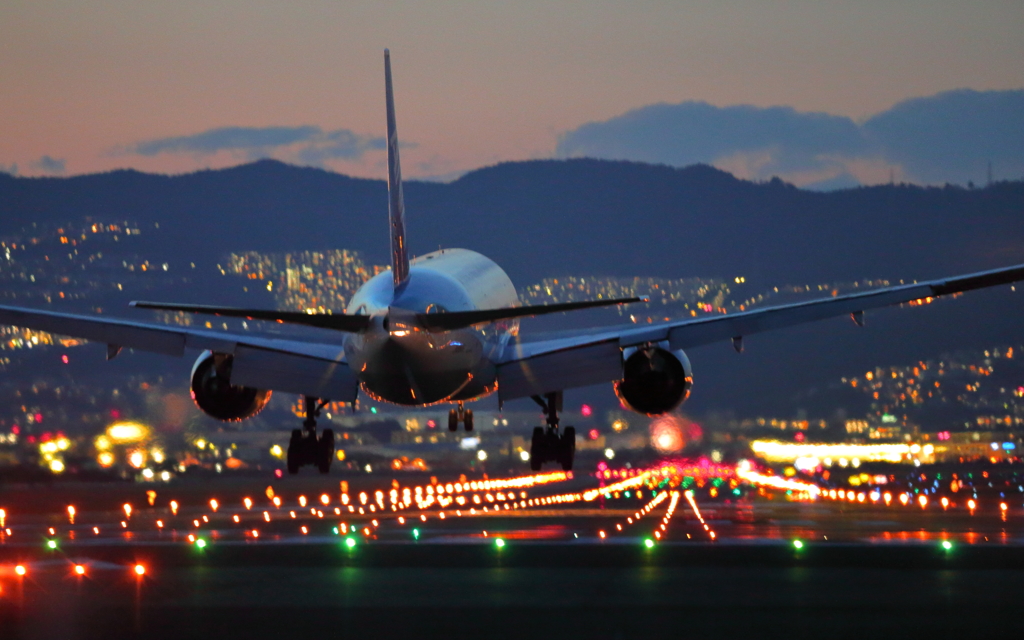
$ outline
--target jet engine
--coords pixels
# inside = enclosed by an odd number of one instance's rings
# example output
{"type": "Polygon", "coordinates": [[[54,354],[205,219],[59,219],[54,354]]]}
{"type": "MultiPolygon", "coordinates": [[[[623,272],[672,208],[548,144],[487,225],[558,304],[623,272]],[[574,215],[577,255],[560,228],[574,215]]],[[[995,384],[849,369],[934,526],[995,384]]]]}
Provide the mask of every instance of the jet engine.
{"type": "Polygon", "coordinates": [[[689,360],[682,350],[671,351],[661,346],[653,346],[644,348],[632,347],[623,350],[623,378],[614,383],[615,392],[622,404],[636,412],[652,416],[666,413],[677,407],[687,399],[692,383],[692,372],[689,360]]]}
{"type": "Polygon", "coordinates": [[[233,362],[233,355],[204,351],[197,360],[193,368],[191,378],[191,395],[197,407],[208,415],[219,420],[228,422],[239,421],[255,416],[268,404],[272,391],[232,385],[230,381],[233,362]]]}

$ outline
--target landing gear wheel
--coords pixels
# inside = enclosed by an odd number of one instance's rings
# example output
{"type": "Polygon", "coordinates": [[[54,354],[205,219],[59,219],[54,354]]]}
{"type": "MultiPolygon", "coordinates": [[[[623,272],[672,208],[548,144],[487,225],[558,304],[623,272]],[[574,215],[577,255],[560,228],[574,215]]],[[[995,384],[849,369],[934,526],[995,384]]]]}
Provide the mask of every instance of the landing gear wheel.
{"type": "Polygon", "coordinates": [[[333,460],[335,449],[335,443],[334,434],[332,429],[323,429],[316,449],[317,453],[317,466],[321,474],[328,474],[333,460]]]}
{"type": "Polygon", "coordinates": [[[450,432],[454,432],[458,430],[459,417],[457,411],[453,409],[449,411],[448,418],[448,429],[450,432]]]}
{"type": "Polygon", "coordinates": [[[532,436],[530,454],[530,466],[532,471],[540,471],[542,465],[544,461],[545,441],[544,427],[535,427],[532,436]]]}
{"type": "Polygon", "coordinates": [[[564,471],[571,471],[573,467],[575,448],[575,428],[571,426],[567,426],[561,436],[559,461],[564,471]]]}
{"type": "Polygon", "coordinates": [[[464,427],[467,432],[472,432],[474,428],[474,422],[473,411],[467,409],[464,413],[463,421],[464,427]]]}
{"type": "Polygon", "coordinates": [[[302,462],[303,439],[302,430],[293,428],[287,452],[287,469],[289,474],[293,475],[297,474],[302,462]]]}

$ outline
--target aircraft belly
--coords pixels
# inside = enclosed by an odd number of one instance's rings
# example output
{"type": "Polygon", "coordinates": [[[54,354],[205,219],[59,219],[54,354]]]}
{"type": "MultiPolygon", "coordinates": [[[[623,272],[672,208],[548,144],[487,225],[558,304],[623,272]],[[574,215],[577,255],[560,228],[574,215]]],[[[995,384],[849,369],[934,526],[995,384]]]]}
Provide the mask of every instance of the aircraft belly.
{"type": "Polygon", "coordinates": [[[479,395],[489,387],[493,388],[496,375],[494,364],[483,357],[482,345],[473,331],[439,333],[413,332],[400,336],[390,335],[368,336],[350,352],[349,359],[365,392],[375,399],[402,405],[418,406],[453,400],[456,396],[479,395]]]}

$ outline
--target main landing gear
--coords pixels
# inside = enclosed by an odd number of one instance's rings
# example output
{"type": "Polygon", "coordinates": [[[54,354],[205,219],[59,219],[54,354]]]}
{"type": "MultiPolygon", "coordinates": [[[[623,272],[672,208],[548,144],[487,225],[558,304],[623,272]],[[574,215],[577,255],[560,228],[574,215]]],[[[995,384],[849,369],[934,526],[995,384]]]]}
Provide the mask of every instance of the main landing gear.
{"type": "Polygon", "coordinates": [[[304,396],[305,419],[303,423],[303,429],[293,429],[287,453],[287,466],[289,474],[297,474],[300,466],[311,465],[316,466],[322,475],[329,472],[335,451],[334,433],[332,429],[323,429],[318,440],[316,432],[316,419],[328,401],[312,397],[304,396]]]}
{"type": "Polygon", "coordinates": [[[453,409],[449,411],[448,420],[448,427],[449,431],[454,432],[458,430],[458,424],[462,422],[466,431],[469,432],[473,431],[474,426],[473,417],[473,411],[470,409],[465,409],[463,403],[459,401],[457,409],[453,409]]]}
{"type": "Polygon", "coordinates": [[[572,470],[575,451],[575,430],[574,426],[568,426],[559,434],[559,419],[556,412],[562,408],[562,392],[547,393],[543,398],[539,396],[532,396],[533,400],[542,408],[546,415],[547,427],[535,427],[533,431],[530,454],[530,463],[532,471],[539,471],[543,463],[549,461],[558,462],[565,471],[572,470]]]}

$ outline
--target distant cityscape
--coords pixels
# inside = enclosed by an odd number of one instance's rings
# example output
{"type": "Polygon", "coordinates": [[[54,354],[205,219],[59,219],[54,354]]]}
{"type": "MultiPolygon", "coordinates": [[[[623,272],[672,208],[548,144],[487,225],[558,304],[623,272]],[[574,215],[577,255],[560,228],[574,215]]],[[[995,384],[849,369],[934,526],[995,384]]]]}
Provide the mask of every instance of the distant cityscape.
{"type": "MultiPolygon", "coordinates": [[[[28,463],[56,472],[67,467],[175,474],[192,465],[245,466],[277,462],[300,407],[291,401],[254,419],[247,435],[224,431],[194,410],[185,390],[169,386],[161,375],[141,373],[112,380],[90,380],[44,375],[0,380],[0,467],[28,463]],[[120,445],[109,440],[111,424],[146,424],[146,438],[120,445]]],[[[159,236],[159,224],[147,229],[131,222],[89,222],[83,225],[31,226],[16,236],[0,238],[0,301],[39,307],[63,301],[88,311],[105,312],[113,300],[212,279],[245,296],[273,301],[278,308],[321,313],[343,310],[361,284],[387,268],[367,263],[358,251],[238,252],[223,256],[211,275],[183,256],[178,262],[148,258],[136,242],[146,234],[159,236]]],[[[852,443],[889,442],[930,442],[988,456],[990,443],[1013,444],[1024,419],[1024,346],[1002,346],[899,366],[878,367],[834,382],[867,401],[867,413],[817,417],[801,415],[702,419],[705,444],[723,450],[759,437],[778,437],[852,443]]],[[[780,304],[891,284],[884,280],[778,286],[755,293],[742,275],[728,278],[569,276],[550,277],[518,289],[522,304],[543,304],[631,296],[648,296],[650,303],[616,309],[636,324],[742,312],[769,304],[780,304]]],[[[436,426],[442,412],[428,410],[411,413],[363,402],[358,407],[331,404],[328,415],[345,439],[350,455],[361,447],[462,446],[466,434],[449,434],[436,426]]],[[[625,453],[652,447],[651,420],[619,411],[574,414],[576,422],[588,428],[584,449],[625,453]]],[[[523,438],[534,414],[483,415],[474,448],[491,446],[493,454],[513,458],[529,447],[523,438]]],[[[16,354],[60,348],[64,364],[75,357],[76,340],[12,327],[0,327],[0,367],[11,368],[16,354]]],[[[214,326],[214,321],[183,314],[157,314],[163,321],[214,326]]],[[[405,462],[418,468],[429,464],[415,455],[405,462]]],[[[357,455],[346,463],[363,467],[357,455]]]]}

